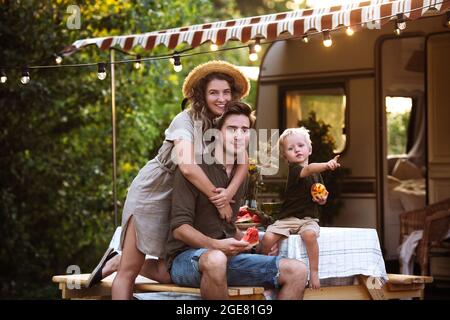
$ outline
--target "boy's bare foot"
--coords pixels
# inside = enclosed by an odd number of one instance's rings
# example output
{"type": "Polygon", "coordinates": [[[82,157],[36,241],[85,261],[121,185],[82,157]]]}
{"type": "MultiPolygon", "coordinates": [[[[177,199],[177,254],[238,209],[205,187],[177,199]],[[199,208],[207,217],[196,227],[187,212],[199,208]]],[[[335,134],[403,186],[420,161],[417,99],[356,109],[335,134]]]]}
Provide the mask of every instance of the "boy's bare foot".
{"type": "Polygon", "coordinates": [[[314,290],[319,290],[320,288],[320,281],[318,276],[318,272],[316,270],[315,272],[311,272],[310,276],[309,287],[314,290]]]}

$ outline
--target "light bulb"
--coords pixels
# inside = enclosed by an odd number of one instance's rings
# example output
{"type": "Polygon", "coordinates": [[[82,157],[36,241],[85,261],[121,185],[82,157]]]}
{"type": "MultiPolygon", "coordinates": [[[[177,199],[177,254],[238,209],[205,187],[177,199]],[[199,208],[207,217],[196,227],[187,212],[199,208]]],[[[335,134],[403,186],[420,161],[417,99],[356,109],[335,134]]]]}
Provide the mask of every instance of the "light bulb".
{"type": "Polygon", "coordinates": [[[104,80],[105,79],[107,75],[106,70],[106,64],[104,63],[98,63],[98,71],[97,75],[100,80],[104,80]]]}
{"type": "Polygon", "coordinates": [[[0,82],[3,83],[1,84],[6,83],[7,79],[7,78],[6,74],[4,70],[1,70],[0,73],[0,82]]]}
{"type": "Polygon", "coordinates": [[[254,46],[255,52],[259,53],[260,51],[261,53],[262,48],[260,43],[260,39],[258,37],[255,41],[255,45],[254,46]]]}
{"type": "Polygon", "coordinates": [[[402,31],[406,29],[406,22],[402,13],[398,13],[400,14],[397,14],[397,19],[395,23],[395,28],[394,32],[396,35],[400,35],[402,31]]]}
{"type": "Polygon", "coordinates": [[[173,65],[174,67],[174,71],[176,72],[180,72],[182,70],[182,66],[180,56],[178,55],[174,55],[173,57],[174,61],[173,65]]]}
{"type": "Polygon", "coordinates": [[[139,55],[137,55],[136,58],[137,61],[134,62],[134,68],[137,70],[141,68],[141,56],[139,55]]]}
{"type": "Polygon", "coordinates": [[[308,43],[309,42],[309,38],[306,34],[302,36],[302,40],[304,43],[308,43]]]}
{"type": "Polygon", "coordinates": [[[217,51],[219,48],[217,44],[213,43],[211,43],[210,48],[211,51],[217,51]]]}
{"type": "Polygon", "coordinates": [[[179,65],[174,65],[174,70],[175,72],[179,72],[182,71],[182,65],[181,64],[179,65]]]}
{"type": "Polygon", "coordinates": [[[30,78],[29,71],[27,67],[24,67],[22,70],[22,75],[20,79],[21,83],[24,84],[24,85],[29,83],[30,82],[30,78]]]}
{"type": "Polygon", "coordinates": [[[401,30],[405,30],[406,28],[406,22],[404,21],[400,22],[397,22],[397,27],[401,30]]]}
{"type": "Polygon", "coordinates": [[[331,36],[329,30],[325,30],[323,33],[323,45],[326,47],[331,47],[333,42],[332,41],[331,36]]]}
{"type": "Polygon", "coordinates": [[[348,36],[352,36],[354,34],[354,30],[350,27],[347,27],[346,29],[346,33],[348,36]]]}
{"type": "Polygon", "coordinates": [[[58,65],[62,63],[63,59],[60,55],[55,55],[55,61],[57,65],[58,63],[58,65]]]}
{"type": "Polygon", "coordinates": [[[255,45],[254,44],[250,44],[249,47],[249,60],[254,62],[255,61],[258,59],[258,56],[255,49],[255,45]]]}

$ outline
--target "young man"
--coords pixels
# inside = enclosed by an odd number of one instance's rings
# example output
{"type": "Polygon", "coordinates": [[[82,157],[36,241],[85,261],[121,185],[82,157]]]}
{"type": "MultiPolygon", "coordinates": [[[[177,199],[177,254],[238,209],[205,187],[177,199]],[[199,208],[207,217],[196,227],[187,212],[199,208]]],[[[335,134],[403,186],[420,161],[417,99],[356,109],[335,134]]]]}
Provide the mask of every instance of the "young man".
{"type": "MultiPolygon", "coordinates": [[[[241,241],[242,234],[234,224],[238,210],[245,194],[245,183],[241,185],[234,198],[232,205],[233,215],[230,223],[220,218],[214,205],[177,170],[174,177],[174,186],[172,198],[170,233],[166,249],[166,261],[173,282],[181,286],[200,287],[202,299],[228,299],[228,285],[239,286],[259,286],[279,288],[278,299],[302,299],[306,282],[307,267],[298,260],[279,257],[244,253],[249,251],[251,247],[247,242],[241,241]]],[[[218,121],[217,128],[220,132],[216,146],[214,155],[215,164],[200,164],[201,168],[216,186],[227,187],[233,177],[237,155],[245,153],[249,138],[249,130],[253,123],[251,108],[243,102],[229,102],[225,107],[225,111],[218,121]],[[231,157],[232,161],[225,161],[231,157]]]]}

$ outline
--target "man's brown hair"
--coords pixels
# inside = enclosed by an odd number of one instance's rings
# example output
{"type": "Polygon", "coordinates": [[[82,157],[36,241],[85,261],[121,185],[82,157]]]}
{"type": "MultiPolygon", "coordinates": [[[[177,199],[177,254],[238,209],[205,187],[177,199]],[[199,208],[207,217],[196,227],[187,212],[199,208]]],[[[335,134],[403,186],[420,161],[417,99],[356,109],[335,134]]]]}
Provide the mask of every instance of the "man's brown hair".
{"type": "Polygon", "coordinates": [[[254,115],[252,108],[247,104],[243,102],[237,101],[229,101],[225,106],[225,110],[223,114],[216,120],[216,128],[220,130],[224,124],[225,121],[228,116],[233,115],[244,115],[248,117],[250,122],[250,128],[253,128],[255,124],[256,118],[254,115]]]}

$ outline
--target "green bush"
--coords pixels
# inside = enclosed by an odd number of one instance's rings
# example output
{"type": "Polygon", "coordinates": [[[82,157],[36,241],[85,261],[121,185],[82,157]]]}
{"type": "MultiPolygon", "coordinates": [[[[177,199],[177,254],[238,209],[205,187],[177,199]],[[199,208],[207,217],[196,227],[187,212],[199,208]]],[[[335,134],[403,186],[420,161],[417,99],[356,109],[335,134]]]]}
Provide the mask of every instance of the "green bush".
{"type": "MultiPolygon", "coordinates": [[[[114,229],[112,190],[110,80],[97,80],[96,67],[38,70],[30,70],[31,82],[25,86],[19,83],[20,70],[7,70],[8,80],[0,89],[0,230],[3,242],[0,248],[0,298],[58,298],[58,287],[50,281],[54,274],[65,274],[68,266],[77,264],[83,273],[87,273],[96,265],[112,236],[114,229]]],[[[225,5],[223,10],[216,10],[211,1],[203,0],[184,1],[174,0],[168,6],[166,1],[78,1],[81,11],[81,30],[70,30],[66,28],[67,8],[73,1],[7,1],[0,7],[0,57],[1,65],[17,66],[54,63],[51,55],[77,39],[113,35],[138,33],[205,22],[205,17],[214,20],[230,18],[225,12],[233,4],[225,5]]],[[[136,173],[156,152],[162,142],[163,132],[180,108],[182,82],[188,71],[198,64],[212,59],[208,54],[183,59],[184,71],[177,75],[167,60],[155,61],[134,72],[129,64],[116,66],[117,92],[117,148],[119,213],[128,187],[136,173]]],[[[89,47],[65,59],[64,63],[81,63],[109,61],[108,52],[102,52],[96,47],[89,47]]],[[[158,48],[147,54],[156,55],[168,52],[166,48],[158,48]]],[[[240,58],[240,52],[227,59],[233,62],[240,58]]],[[[131,58],[116,53],[116,60],[131,58]]]]}

